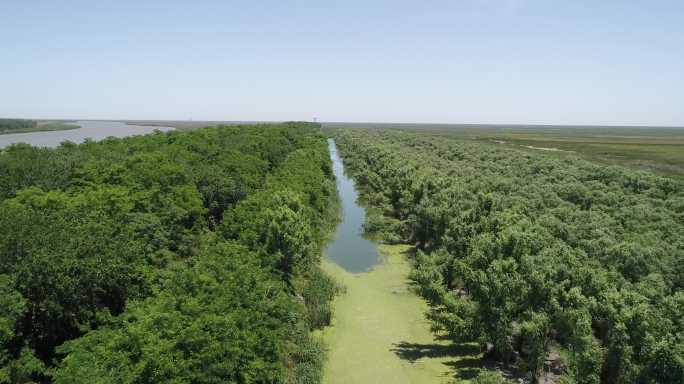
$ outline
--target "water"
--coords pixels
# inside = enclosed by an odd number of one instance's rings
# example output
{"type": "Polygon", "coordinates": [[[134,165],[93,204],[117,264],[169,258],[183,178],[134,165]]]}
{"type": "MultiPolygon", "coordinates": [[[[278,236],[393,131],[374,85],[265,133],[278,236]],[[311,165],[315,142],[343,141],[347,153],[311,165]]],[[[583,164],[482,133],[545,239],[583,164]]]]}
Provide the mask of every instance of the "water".
{"type": "Polygon", "coordinates": [[[175,128],[167,127],[129,125],[121,122],[111,121],[79,121],[74,124],[80,125],[82,128],[68,130],[7,134],[0,135],[0,148],[19,142],[27,143],[35,146],[50,147],[56,147],[62,142],[67,140],[76,143],[82,143],[86,138],[90,138],[94,140],[101,140],[109,136],[120,137],[152,133],[154,130],[167,131],[175,128]]]}
{"type": "Polygon", "coordinates": [[[334,140],[328,138],[328,144],[333,165],[333,171],[336,177],[338,191],[340,195],[342,211],[342,221],[337,227],[334,239],[327,247],[326,252],[329,258],[349,272],[356,273],[367,271],[379,262],[379,257],[375,244],[362,236],[363,230],[362,226],[365,221],[365,209],[357,204],[358,194],[352,180],[345,175],[343,164],[339,156],[334,140]]]}

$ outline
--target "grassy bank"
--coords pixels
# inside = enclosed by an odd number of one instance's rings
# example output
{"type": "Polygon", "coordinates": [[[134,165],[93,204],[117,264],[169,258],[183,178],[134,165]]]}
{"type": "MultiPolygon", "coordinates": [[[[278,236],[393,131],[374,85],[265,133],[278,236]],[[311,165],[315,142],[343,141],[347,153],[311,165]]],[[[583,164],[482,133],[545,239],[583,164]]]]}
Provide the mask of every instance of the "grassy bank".
{"type": "Polygon", "coordinates": [[[345,286],[346,291],[335,300],[333,324],[322,332],[322,336],[329,349],[324,374],[324,384],[371,383],[389,383],[393,384],[412,383],[451,383],[456,378],[469,378],[475,374],[480,363],[480,358],[476,347],[456,347],[445,341],[436,340],[429,330],[429,324],[424,315],[428,305],[411,291],[407,277],[410,267],[405,254],[409,247],[384,245],[379,247],[384,262],[367,273],[351,274],[327,259],[323,264],[324,270],[345,286]]]}

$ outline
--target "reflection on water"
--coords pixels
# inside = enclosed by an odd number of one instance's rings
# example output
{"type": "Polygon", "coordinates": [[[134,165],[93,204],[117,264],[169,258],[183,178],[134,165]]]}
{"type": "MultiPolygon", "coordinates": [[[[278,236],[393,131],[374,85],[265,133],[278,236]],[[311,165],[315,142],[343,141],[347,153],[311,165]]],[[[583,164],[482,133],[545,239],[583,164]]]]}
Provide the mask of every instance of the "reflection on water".
{"type": "Polygon", "coordinates": [[[90,138],[94,140],[101,140],[109,136],[120,137],[145,134],[151,133],[155,130],[166,131],[175,129],[171,127],[160,127],[129,125],[121,122],[111,121],[79,121],[75,123],[81,127],[76,129],[68,130],[7,134],[0,135],[0,148],[19,142],[27,143],[35,146],[50,147],[56,147],[62,142],[67,140],[76,143],[82,143],[86,138],[90,138]]]}
{"type": "Polygon", "coordinates": [[[337,182],[337,188],[340,195],[342,210],[342,221],[337,228],[334,240],[329,243],[326,252],[329,258],[350,272],[355,273],[366,271],[378,263],[379,259],[377,250],[374,243],[366,239],[362,235],[363,231],[362,226],[365,220],[365,209],[357,204],[358,194],[351,179],[344,174],[343,164],[338,154],[334,140],[328,139],[329,148],[333,165],[333,169],[337,182]]]}

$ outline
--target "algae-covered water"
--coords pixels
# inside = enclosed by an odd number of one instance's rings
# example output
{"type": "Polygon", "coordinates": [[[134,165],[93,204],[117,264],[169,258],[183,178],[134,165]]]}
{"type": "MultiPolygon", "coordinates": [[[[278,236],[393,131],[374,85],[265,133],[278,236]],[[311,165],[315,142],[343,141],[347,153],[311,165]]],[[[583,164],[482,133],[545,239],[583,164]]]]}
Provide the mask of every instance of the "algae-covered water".
{"type": "Polygon", "coordinates": [[[333,140],[328,141],[342,207],[343,219],[326,251],[327,257],[322,264],[323,270],[344,287],[343,293],[334,299],[332,324],[320,333],[327,350],[323,379],[324,384],[372,383],[377,384],[436,384],[451,383],[456,379],[463,379],[462,372],[453,368],[462,365],[479,365],[479,351],[457,352],[451,343],[436,338],[430,331],[430,325],[424,315],[428,307],[424,300],[415,295],[410,289],[408,279],[410,268],[408,257],[411,248],[407,245],[378,245],[363,237],[363,224],[365,220],[365,209],[357,203],[358,194],[353,182],[344,172],[344,167],[333,140]]]}

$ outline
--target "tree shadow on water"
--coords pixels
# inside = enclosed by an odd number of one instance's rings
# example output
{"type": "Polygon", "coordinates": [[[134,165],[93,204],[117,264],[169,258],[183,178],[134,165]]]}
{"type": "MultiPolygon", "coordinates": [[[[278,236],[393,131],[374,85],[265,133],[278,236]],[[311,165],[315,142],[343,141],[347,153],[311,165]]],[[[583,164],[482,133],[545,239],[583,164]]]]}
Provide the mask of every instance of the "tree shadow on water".
{"type": "Polygon", "coordinates": [[[402,359],[412,362],[425,357],[432,358],[445,357],[453,355],[455,352],[453,345],[430,344],[424,344],[404,342],[401,342],[394,345],[392,351],[402,359]]]}
{"type": "Polygon", "coordinates": [[[471,379],[478,375],[483,363],[479,348],[476,344],[426,344],[405,342],[401,342],[394,345],[392,351],[402,359],[413,363],[422,358],[454,358],[442,363],[450,368],[456,373],[456,377],[462,379],[471,379]]]}
{"type": "Polygon", "coordinates": [[[456,372],[456,377],[460,379],[465,379],[467,380],[475,378],[483,368],[483,361],[481,357],[477,356],[463,356],[458,359],[453,361],[446,362],[445,364],[451,368],[456,372]]]}

